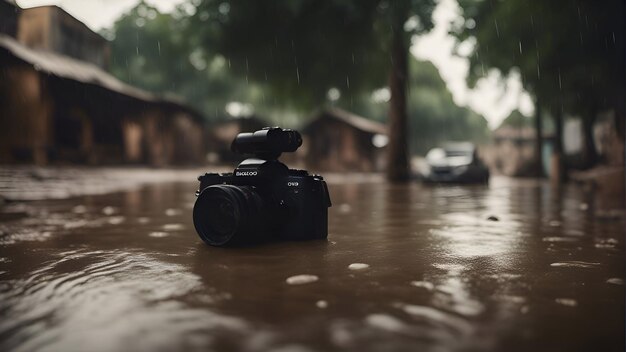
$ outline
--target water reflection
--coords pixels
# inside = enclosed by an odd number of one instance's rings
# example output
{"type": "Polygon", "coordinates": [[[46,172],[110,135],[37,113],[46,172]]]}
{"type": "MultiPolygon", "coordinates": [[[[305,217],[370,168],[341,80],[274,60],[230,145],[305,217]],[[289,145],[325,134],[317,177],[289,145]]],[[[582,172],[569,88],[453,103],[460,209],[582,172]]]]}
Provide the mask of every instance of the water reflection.
{"type": "Polygon", "coordinates": [[[330,209],[329,240],[297,243],[276,243],[254,248],[228,249],[206,247],[194,234],[190,215],[195,184],[154,185],[134,191],[62,201],[10,204],[2,209],[0,228],[0,310],[5,318],[0,323],[0,349],[5,350],[177,350],[188,349],[251,350],[417,350],[569,350],[580,349],[623,350],[624,322],[623,220],[596,219],[587,205],[591,202],[573,188],[565,188],[557,198],[546,184],[495,178],[490,187],[391,185],[372,179],[354,183],[331,182],[330,189],[335,206],[330,209]]]}

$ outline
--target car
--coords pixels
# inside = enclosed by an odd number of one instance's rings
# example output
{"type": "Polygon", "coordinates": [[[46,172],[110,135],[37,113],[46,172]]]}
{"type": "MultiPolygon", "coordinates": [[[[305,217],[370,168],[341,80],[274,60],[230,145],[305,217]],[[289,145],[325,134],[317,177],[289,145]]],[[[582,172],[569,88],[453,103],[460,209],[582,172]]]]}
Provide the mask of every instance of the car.
{"type": "Polygon", "coordinates": [[[429,167],[424,179],[428,182],[443,183],[487,183],[489,179],[489,170],[478,156],[476,147],[473,143],[467,142],[458,142],[454,143],[448,143],[441,147],[431,149],[426,156],[426,162],[429,167]]]}

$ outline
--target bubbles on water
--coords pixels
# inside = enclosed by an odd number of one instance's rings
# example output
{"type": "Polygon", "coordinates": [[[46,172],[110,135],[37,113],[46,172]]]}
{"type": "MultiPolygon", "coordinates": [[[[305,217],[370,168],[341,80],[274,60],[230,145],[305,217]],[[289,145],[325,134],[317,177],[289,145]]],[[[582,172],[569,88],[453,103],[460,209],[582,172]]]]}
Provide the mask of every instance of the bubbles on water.
{"type": "Polygon", "coordinates": [[[166,208],[165,215],[168,216],[176,216],[182,214],[182,211],[180,209],[168,208],[167,210],[166,208]]]}
{"type": "Polygon", "coordinates": [[[177,231],[182,230],[186,227],[184,225],[176,223],[171,223],[173,224],[167,224],[163,225],[163,229],[166,231],[177,231]]]}
{"type": "Polygon", "coordinates": [[[331,340],[333,344],[340,347],[344,347],[344,348],[349,346],[353,343],[354,339],[354,335],[350,331],[347,326],[346,322],[342,321],[337,321],[332,323],[329,330],[331,340]]]}
{"type": "Polygon", "coordinates": [[[84,220],[80,219],[82,220],[70,220],[63,224],[63,228],[66,229],[73,229],[83,227],[87,225],[88,225],[88,221],[84,220]]]}
{"type": "Polygon", "coordinates": [[[102,209],[102,213],[106,215],[112,215],[118,211],[118,209],[112,206],[107,206],[102,209]]]}
{"type": "Polygon", "coordinates": [[[489,277],[494,279],[498,281],[496,282],[503,283],[519,279],[523,276],[522,275],[514,273],[499,273],[495,274],[489,275],[489,277]]]}
{"type": "Polygon", "coordinates": [[[356,270],[354,271],[361,270],[369,269],[370,265],[363,263],[353,263],[348,266],[348,268],[351,270],[356,270]]]}
{"type": "Polygon", "coordinates": [[[431,283],[426,281],[411,281],[411,283],[410,284],[415,287],[423,288],[429,291],[431,291],[433,290],[435,286],[431,283]]]}
{"type": "Polygon", "coordinates": [[[344,203],[344,204],[339,205],[339,209],[338,207],[340,213],[344,213],[345,214],[351,212],[352,208],[349,204],[344,203]]]}
{"type": "Polygon", "coordinates": [[[596,239],[595,244],[594,242],[594,247],[600,249],[615,249],[617,244],[618,244],[618,241],[612,238],[602,238],[600,239],[596,239]]]}
{"type": "Polygon", "coordinates": [[[366,324],[379,329],[399,333],[406,332],[409,330],[409,326],[400,320],[392,316],[385,314],[370,314],[365,319],[366,324]]]}
{"type": "Polygon", "coordinates": [[[118,225],[124,222],[125,221],[125,217],[123,216],[113,216],[108,219],[108,223],[112,225],[118,225]]]}
{"type": "Polygon", "coordinates": [[[161,238],[169,236],[170,235],[166,232],[160,231],[149,232],[149,236],[155,238],[161,238]]]}
{"type": "Polygon", "coordinates": [[[436,295],[433,298],[436,305],[458,313],[465,316],[475,316],[481,314],[485,309],[484,305],[469,292],[465,282],[461,277],[449,277],[437,287],[436,295]]]}
{"type": "Polygon", "coordinates": [[[316,306],[321,309],[324,309],[328,307],[328,302],[324,300],[319,300],[316,302],[316,306]]]}
{"type": "Polygon", "coordinates": [[[298,275],[292,276],[286,279],[286,283],[290,285],[299,285],[311,283],[318,281],[319,277],[315,275],[305,274],[300,274],[302,275],[298,275]]]}
{"type": "Polygon", "coordinates": [[[510,295],[500,295],[496,297],[499,300],[505,302],[517,304],[521,304],[526,302],[526,298],[522,296],[510,295]]]}
{"type": "Polygon", "coordinates": [[[87,207],[83,205],[78,205],[72,208],[72,212],[76,214],[83,214],[87,212],[87,207]]]}
{"type": "Polygon", "coordinates": [[[465,268],[463,265],[450,263],[449,264],[439,263],[434,263],[436,264],[432,264],[432,266],[438,269],[447,271],[451,273],[458,273],[464,270],[465,268]]]}
{"type": "Polygon", "coordinates": [[[572,307],[574,307],[578,305],[578,303],[575,299],[567,298],[557,298],[556,297],[555,302],[561,305],[572,307]]]}
{"type": "Polygon", "coordinates": [[[546,237],[542,238],[542,241],[545,242],[553,243],[564,242],[576,242],[580,240],[579,238],[565,237],[561,237],[556,236],[552,237],[546,237]]]}
{"type": "Polygon", "coordinates": [[[561,222],[556,220],[552,220],[548,222],[548,225],[552,227],[556,227],[561,226],[561,222]]]}
{"type": "Polygon", "coordinates": [[[617,285],[624,285],[624,280],[620,278],[610,278],[606,280],[606,283],[617,285]]]}
{"type": "Polygon", "coordinates": [[[426,306],[397,303],[393,307],[400,309],[414,318],[416,318],[448,327],[460,334],[467,335],[471,333],[473,329],[472,325],[464,318],[456,316],[441,310],[426,306]]]}
{"type": "Polygon", "coordinates": [[[48,231],[36,231],[24,229],[9,233],[4,233],[0,230],[0,245],[4,245],[13,244],[24,241],[44,241],[52,236],[52,232],[48,231]]]}
{"type": "Polygon", "coordinates": [[[151,221],[150,218],[146,217],[139,217],[138,219],[137,217],[137,222],[141,224],[146,224],[150,222],[151,221]]]}

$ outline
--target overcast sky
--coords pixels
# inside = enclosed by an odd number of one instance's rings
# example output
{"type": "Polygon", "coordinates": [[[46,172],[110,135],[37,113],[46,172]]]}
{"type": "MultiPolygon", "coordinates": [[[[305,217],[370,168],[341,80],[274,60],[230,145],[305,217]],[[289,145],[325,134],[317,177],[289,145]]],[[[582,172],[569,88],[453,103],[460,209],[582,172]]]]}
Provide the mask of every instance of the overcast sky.
{"type": "MultiPolygon", "coordinates": [[[[468,64],[467,60],[452,53],[455,41],[448,33],[450,22],[459,16],[459,8],[456,0],[441,0],[434,14],[435,28],[429,33],[416,39],[411,49],[412,54],[421,59],[432,61],[439,70],[453,96],[456,103],[462,106],[468,106],[485,117],[489,122],[490,128],[495,128],[513,109],[517,108],[525,114],[530,115],[533,111],[533,105],[529,96],[523,91],[519,78],[510,76],[504,83],[494,72],[486,79],[481,80],[473,90],[468,89],[465,80],[468,69],[468,64]]],[[[17,0],[18,5],[24,8],[36,6],[53,4],[59,6],[94,30],[98,30],[111,26],[119,16],[137,4],[140,0],[17,0]]],[[[146,0],[146,2],[155,6],[162,12],[168,12],[186,0],[146,0]]]]}

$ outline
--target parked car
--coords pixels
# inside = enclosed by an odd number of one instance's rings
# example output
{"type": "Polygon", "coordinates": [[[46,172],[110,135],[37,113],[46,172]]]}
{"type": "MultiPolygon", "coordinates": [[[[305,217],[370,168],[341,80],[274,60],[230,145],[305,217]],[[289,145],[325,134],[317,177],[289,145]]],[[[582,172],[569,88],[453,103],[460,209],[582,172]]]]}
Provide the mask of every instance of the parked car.
{"type": "Polygon", "coordinates": [[[426,160],[428,167],[428,171],[424,178],[428,182],[435,182],[439,183],[443,182],[456,183],[486,183],[489,179],[489,170],[478,156],[476,146],[468,142],[460,142],[456,143],[449,143],[442,147],[432,149],[427,153],[426,160]]]}

